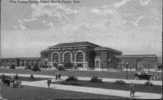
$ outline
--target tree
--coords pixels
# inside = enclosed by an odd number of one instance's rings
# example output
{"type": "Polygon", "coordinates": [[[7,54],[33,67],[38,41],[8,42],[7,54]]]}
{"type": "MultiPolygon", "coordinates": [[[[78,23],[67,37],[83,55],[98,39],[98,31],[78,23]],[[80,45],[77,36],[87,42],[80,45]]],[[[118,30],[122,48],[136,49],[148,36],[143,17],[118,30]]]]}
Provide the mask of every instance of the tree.
{"type": "Polygon", "coordinates": [[[163,64],[159,65],[158,66],[159,71],[162,67],[163,69],[163,64]]]}

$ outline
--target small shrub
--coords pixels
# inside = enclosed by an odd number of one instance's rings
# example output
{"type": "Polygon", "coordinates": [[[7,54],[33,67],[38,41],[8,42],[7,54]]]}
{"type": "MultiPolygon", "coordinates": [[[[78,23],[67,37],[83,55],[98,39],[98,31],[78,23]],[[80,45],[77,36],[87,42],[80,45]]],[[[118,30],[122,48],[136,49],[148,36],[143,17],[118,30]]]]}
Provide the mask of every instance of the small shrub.
{"type": "Polygon", "coordinates": [[[15,69],[16,68],[15,65],[12,64],[10,67],[10,69],[15,69]]]}
{"type": "Polygon", "coordinates": [[[25,68],[27,71],[29,69],[30,71],[31,67],[30,64],[29,66],[28,64],[25,68]]]}
{"type": "Polygon", "coordinates": [[[102,82],[102,79],[98,78],[97,76],[93,76],[90,81],[93,82],[102,82]]]}
{"type": "Polygon", "coordinates": [[[152,82],[148,81],[143,84],[146,86],[153,86],[152,82]]]}
{"type": "Polygon", "coordinates": [[[58,66],[58,64],[57,63],[53,63],[53,65],[56,69],[58,66]]]}
{"type": "Polygon", "coordinates": [[[17,73],[14,77],[14,79],[18,79],[19,77],[17,73]]]}
{"type": "Polygon", "coordinates": [[[31,79],[34,79],[34,75],[32,73],[30,76],[31,79]]]}
{"type": "Polygon", "coordinates": [[[115,84],[126,84],[126,82],[122,80],[119,80],[115,81],[115,84]]]}
{"type": "Polygon", "coordinates": [[[73,76],[70,76],[65,80],[66,82],[71,81],[78,81],[78,79],[77,78],[73,76]]]}
{"type": "Polygon", "coordinates": [[[57,69],[60,71],[64,71],[66,69],[62,66],[58,66],[57,69]]]}

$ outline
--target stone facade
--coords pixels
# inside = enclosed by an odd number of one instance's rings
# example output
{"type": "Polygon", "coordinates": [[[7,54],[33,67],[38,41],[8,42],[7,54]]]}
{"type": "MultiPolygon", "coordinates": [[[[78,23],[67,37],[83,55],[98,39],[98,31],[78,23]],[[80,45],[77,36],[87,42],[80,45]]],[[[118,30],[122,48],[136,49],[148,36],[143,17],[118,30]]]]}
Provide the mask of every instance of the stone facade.
{"type": "Polygon", "coordinates": [[[116,68],[118,68],[117,67],[122,69],[125,68],[126,68],[127,63],[129,68],[135,68],[136,70],[143,69],[141,68],[146,69],[157,68],[158,64],[157,57],[156,55],[120,55],[122,54],[120,51],[106,47],[100,46],[96,44],[88,42],[74,42],[70,43],[61,43],[50,47],[42,51],[41,52],[41,57],[27,57],[7,58],[1,58],[0,61],[0,66],[9,66],[13,64],[13,65],[20,66],[24,66],[31,65],[40,64],[40,67],[46,65],[49,67],[56,67],[60,65],[65,66],[66,66],[67,63],[72,68],[93,69],[95,68],[99,69],[116,68]]]}
{"type": "Polygon", "coordinates": [[[126,64],[128,64],[128,68],[134,68],[136,70],[140,70],[144,69],[142,70],[147,69],[157,69],[158,61],[157,56],[155,55],[123,55],[121,56],[117,56],[117,58],[121,59],[121,61],[119,65],[119,67],[124,68],[126,68],[126,64]]]}
{"type": "Polygon", "coordinates": [[[108,68],[110,63],[110,66],[112,62],[114,62],[115,55],[121,55],[121,52],[110,48],[102,47],[98,45],[88,42],[74,42],[72,43],[64,43],[58,44],[48,48],[48,49],[42,51],[41,54],[41,58],[45,59],[46,60],[53,66],[54,65],[64,65],[66,63],[71,63],[73,66],[74,67],[87,69],[88,68],[96,68],[94,67],[103,68],[108,68]],[[108,61],[111,60],[110,62],[108,61]]]}
{"type": "Polygon", "coordinates": [[[20,66],[33,65],[41,63],[41,59],[38,57],[21,57],[17,58],[1,58],[0,61],[0,65],[3,66],[12,66],[10,65],[20,66]]]}

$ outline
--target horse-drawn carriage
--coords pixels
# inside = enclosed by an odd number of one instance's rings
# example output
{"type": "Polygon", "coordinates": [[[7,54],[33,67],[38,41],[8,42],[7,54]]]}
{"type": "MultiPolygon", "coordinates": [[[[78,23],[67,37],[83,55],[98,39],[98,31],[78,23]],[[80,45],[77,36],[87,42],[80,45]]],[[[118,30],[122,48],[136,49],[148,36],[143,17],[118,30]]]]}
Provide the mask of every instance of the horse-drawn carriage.
{"type": "Polygon", "coordinates": [[[20,80],[16,80],[13,78],[9,76],[2,75],[1,78],[3,83],[8,86],[10,87],[17,88],[21,87],[21,81],[20,80]]]}

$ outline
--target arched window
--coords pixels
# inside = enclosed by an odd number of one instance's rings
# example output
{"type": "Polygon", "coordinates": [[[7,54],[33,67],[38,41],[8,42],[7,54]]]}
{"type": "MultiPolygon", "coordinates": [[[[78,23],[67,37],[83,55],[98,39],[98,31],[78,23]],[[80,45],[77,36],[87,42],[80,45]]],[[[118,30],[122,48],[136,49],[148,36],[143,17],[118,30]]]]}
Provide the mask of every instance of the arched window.
{"type": "Polygon", "coordinates": [[[64,52],[64,63],[70,63],[71,61],[71,53],[70,52],[66,52],[65,54],[64,52]]]}
{"type": "Polygon", "coordinates": [[[54,53],[53,56],[53,62],[58,63],[59,61],[59,55],[56,53],[54,53]]]}
{"type": "Polygon", "coordinates": [[[76,56],[76,61],[79,62],[83,62],[84,60],[84,56],[82,52],[78,52],[76,56]]]}

